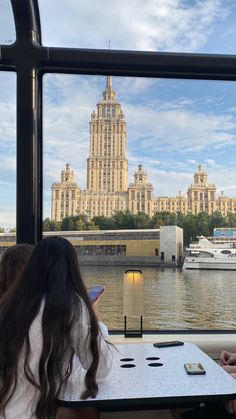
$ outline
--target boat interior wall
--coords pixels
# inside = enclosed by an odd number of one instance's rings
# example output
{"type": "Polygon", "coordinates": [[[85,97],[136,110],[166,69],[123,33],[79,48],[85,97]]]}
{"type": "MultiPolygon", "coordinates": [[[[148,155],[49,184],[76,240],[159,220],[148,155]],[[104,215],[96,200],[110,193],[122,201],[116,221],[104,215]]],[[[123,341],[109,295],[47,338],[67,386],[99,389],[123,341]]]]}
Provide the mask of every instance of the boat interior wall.
{"type": "Polygon", "coordinates": [[[103,412],[101,416],[101,419],[143,419],[170,419],[173,417],[169,411],[157,411],[151,410],[153,411],[140,411],[120,412],[103,412]]]}
{"type": "Polygon", "coordinates": [[[213,360],[219,360],[221,352],[224,350],[231,352],[236,352],[236,333],[197,333],[188,333],[184,333],[146,334],[141,338],[125,338],[124,335],[110,334],[110,340],[113,344],[136,343],[150,343],[158,341],[165,341],[178,340],[192,343],[196,345],[210,356],[213,360]]]}

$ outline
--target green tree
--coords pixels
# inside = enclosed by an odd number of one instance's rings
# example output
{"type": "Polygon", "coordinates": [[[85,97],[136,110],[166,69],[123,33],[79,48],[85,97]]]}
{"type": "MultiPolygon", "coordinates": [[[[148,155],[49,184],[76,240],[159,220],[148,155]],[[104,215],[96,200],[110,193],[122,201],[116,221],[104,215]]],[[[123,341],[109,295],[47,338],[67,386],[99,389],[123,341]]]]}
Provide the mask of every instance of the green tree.
{"type": "Polygon", "coordinates": [[[209,221],[210,235],[213,235],[213,232],[214,228],[219,227],[226,227],[228,226],[228,222],[226,218],[224,217],[223,216],[220,211],[216,211],[212,214],[211,215],[209,221]]]}
{"type": "Polygon", "coordinates": [[[135,227],[135,215],[133,214],[128,210],[126,211],[119,211],[114,214],[112,218],[114,221],[115,225],[115,229],[134,229],[135,227]]]}
{"type": "Polygon", "coordinates": [[[92,219],[91,221],[87,223],[87,230],[99,230],[99,226],[95,224],[95,223],[92,219]]]}
{"type": "Polygon", "coordinates": [[[43,231],[54,231],[56,228],[56,224],[54,220],[50,220],[48,217],[43,220],[43,231]]]}
{"type": "Polygon", "coordinates": [[[86,225],[80,217],[79,219],[75,221],[74,225],[76,230],[78,231],[82,231],[86,230],[86,225]]]}
{"type": "Polygon", "coordinates": [[[61,222],[61,231],[73,231],[75,228],[73,217],[65,217],[61,222]]]}
{"type": "Polygon", "coordinates": [[[0,233],[5,233],[5,229],[1,227],[0,228],[0,233]]]}
{"type": "Polygon", "coordinates": [[[197,216],[194,214],[190,214],[189,212],[184,218],[183,226],[184,236],[184,243],[188,246],[190,242],[196,239],[196,237],[199,233],[198,234],[198,229],[199,227],[197,221],[197,216]]]}
{"type": "Polygon", "coordinates": [[[61,231],[61,222],[56,222],[55,225],[55,231],[61,231]]]}
{"type": "Polygon", "coordinates": [[[186,215],[181,212],[177,212],[176,215],[176,225],[182,228],[183,228],[185,216],[186,215]]]}
{"type": "Polygon", "coordinates": [[[236,226],[236,214],[232,213],[229,213],[228,211],[226,219],[229,227],[235,228],[236,226]]]}
{"type": "Polygon", "coordinates": [[[152,228],[160,228],[160,226],[169,225],[177,225],[177,218],[176,213],[172,213],[168,211],[165,211],[161,212],[156,212],[152,218],[150,222],[151,229],[152,228]]]}
{"type": "Polygon", "coordinates": [[[134,228],[137,229],[143,229],[150,228],[150,219],[149,215],[143,212],[139,212],[135,215],[134,220],[134,228]]]}
{"type": "Polygon", "coordinates": [[[106,217],[103,215],[99,216],[94,216],[92,220],[92,221],[94,224],[94,225],[98,226],[98,229],[103,230],[114,230],[115,228],[115,223],[113,218],[112,217],[110,218],[106,217]]]}
{"type": "Polygon", "coordinates": [[[202,212],[196,215],[196,226],[197,230],[196,234],[198,235],[209,236],[211,235],[210,221],[210,218],[207,212],[202,212]]]}

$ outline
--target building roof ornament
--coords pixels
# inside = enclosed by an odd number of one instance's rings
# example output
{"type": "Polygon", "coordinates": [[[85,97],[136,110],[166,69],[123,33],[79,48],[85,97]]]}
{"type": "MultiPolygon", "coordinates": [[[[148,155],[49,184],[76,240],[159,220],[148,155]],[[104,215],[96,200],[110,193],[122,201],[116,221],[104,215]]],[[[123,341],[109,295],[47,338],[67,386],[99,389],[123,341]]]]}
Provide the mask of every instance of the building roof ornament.
{"type": "Polygon", "coordinates": [[[116,98],[116,94],[114,88],[113,90],[112,81],[112,76],[108,75],[106,79],[106,87],[104,92],[103,90],[103,100],[109,102],[115,102],[116,98]]]}

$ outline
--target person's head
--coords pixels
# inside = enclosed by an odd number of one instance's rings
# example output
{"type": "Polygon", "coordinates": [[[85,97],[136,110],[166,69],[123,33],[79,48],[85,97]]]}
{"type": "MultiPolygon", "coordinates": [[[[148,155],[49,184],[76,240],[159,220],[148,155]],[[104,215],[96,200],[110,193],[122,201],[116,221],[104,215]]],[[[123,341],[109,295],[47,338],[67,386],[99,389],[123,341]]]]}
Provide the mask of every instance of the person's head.
{"type": "Polygon", "coordinates": [[[0,260],[0,297],[1,299],[13,282],[20,274],[31,255],[34,248],[34,246],[30,244],[18,244],[10,247],[4,252],[0,260]]]}
{"type": "Polygon", "coordinates": [[[97,344],[98,324],[89,300],[86,289],[80,274],[78,264],[76,252],[70,242],[62,237],[55,236],[42,239],[36,246],[24,270],[10,289],[2,304],[0,315],[0,335],[5,338],[0,339],[0,369],[1,373],[0,398],[0,413],[4,411],[17,379],[18,354],[22,352],[23,345],[25,345],[24,371],[28,380],[37,388],[38,384],[30,372],[29,365],[30,348],[29,337],[29,329],[43,302],[42,330],[43,344],[39,367],[39,383],[40,395],[36,409],[36,418],[48,417],[54,418],[56,414],[56,400],[65,377],[65,369],[71,373],[72,359],[74,354],[71,344],[71,330],[75,320],[79,315],[81,308],[80,296],[87,306],[90,318],[91,327],[90,342],[93,361],[86,375],[85,380],[86,390],[81,397],[93,396],[97,393],[96,373],[98,362],[98,348],[97,344]]]}

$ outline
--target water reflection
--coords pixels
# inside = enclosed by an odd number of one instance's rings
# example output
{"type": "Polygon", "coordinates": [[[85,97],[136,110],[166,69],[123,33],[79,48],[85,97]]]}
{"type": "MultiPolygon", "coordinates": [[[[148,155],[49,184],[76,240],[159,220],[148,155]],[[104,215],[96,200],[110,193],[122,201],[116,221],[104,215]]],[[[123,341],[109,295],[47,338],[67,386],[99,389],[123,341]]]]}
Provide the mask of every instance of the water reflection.
{"type": "MultiPolygon", "coordinates": [[[[177,269],[141,268],[144,275],[144,314],[143,323],[144,329],[225,329],[236,329],[236,301],[234,292],[236,279],[236,272],[230,271],[184,271],[177,269]]],[[[123,329],[123,277],[124,271],[129,267],[114,266],[102,267],[82,267],[81,271],[86,284],[89,287],[95,284],[101,284],[105,286],[106,290],[102,297],[100,306],[103,319],[108,326],[110,330],[119,329],[123,329]]]]}

